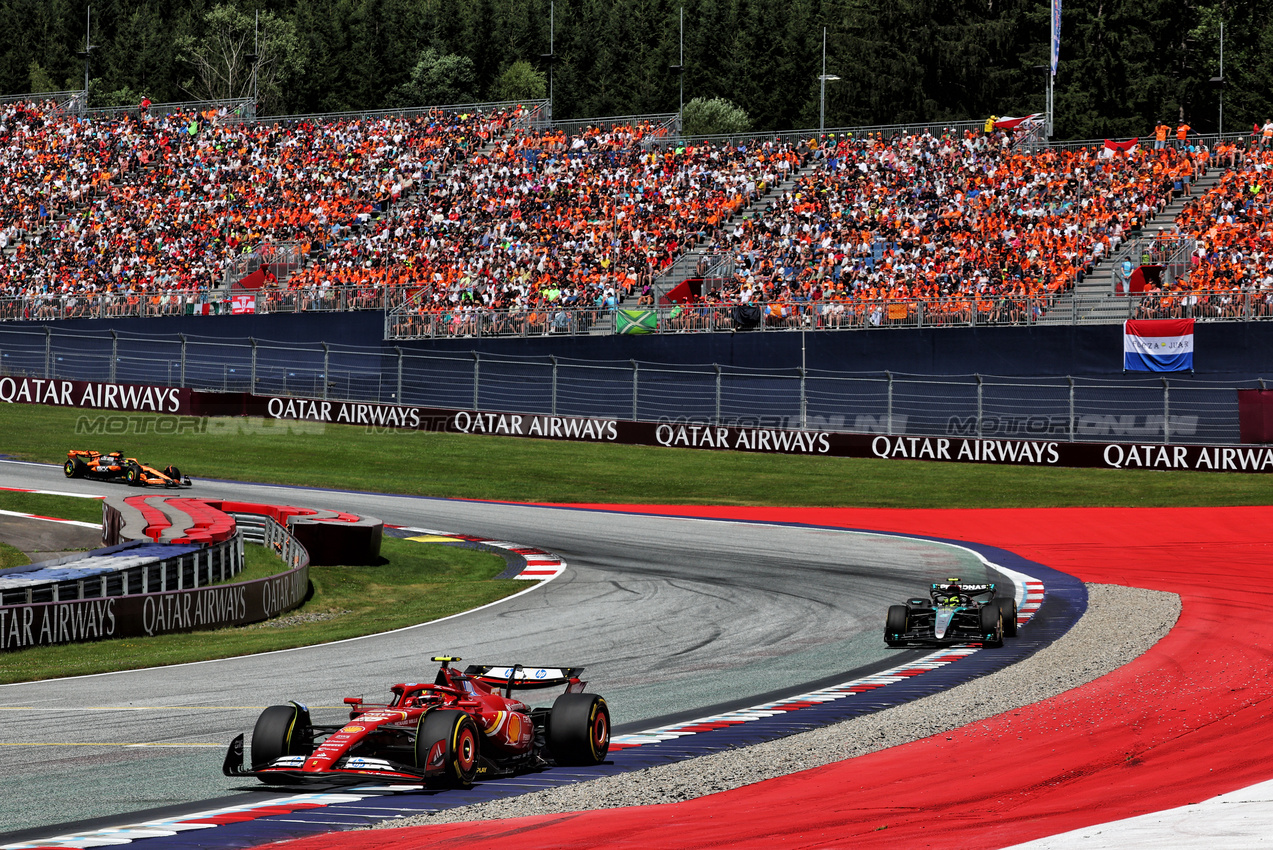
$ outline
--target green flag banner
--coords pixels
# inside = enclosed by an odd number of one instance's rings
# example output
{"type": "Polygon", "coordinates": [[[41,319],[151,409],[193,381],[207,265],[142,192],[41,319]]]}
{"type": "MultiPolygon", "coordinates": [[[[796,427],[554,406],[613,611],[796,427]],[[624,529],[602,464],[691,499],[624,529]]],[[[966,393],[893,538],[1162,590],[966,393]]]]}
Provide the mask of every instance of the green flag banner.
{"type": "Polygon", "coordinates": [[[627,310],[621,309],[616,312],[616,331],[620,334],[649,334],[655,332],[657,325],[657,315],[655,310],[627,310]]]}

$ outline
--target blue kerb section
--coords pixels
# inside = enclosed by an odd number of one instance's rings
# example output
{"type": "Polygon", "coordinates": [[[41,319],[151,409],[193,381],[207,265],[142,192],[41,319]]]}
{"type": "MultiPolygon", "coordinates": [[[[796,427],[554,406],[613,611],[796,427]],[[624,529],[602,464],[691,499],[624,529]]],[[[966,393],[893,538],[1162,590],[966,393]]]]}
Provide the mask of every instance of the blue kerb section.
{"type": "MultiPolygon", "coordinates": [[[[426,814],[676,762],[703,755],[778,739],[907,703],[1006,668],[1037,653],[1071,629],[1087,609],[1087,590],[1079,579],[997,547],[937,537],[872,530],[755,521],[759,524],[815,527],[945,543],[976,551],[992,563],[1038,578],[1045,586],[1044,601],[1032,619],[1000,648],[979,651],[950,664],[884,687],[774,716],[666,741],[616,751],[606,764],[591,768],[556,768],[539,773],[490,781],[466,790],[389,792],[371,798],[235,824],[145,840],[144,850],[220,850],[261,846],[270,842],[361,828],[381,820],[426,814]]],[[[702,716],[713,714],[708,706],[702,716]]]]}

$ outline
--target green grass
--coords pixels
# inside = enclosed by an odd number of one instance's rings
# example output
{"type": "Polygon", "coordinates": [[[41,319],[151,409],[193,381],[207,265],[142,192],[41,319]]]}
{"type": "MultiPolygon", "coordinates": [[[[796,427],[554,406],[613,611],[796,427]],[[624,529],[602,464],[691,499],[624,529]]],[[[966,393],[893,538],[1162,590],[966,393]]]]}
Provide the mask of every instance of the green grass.
{"type": "Polygon", "coordinates": [[[122,449],[155,466],[174,463],[197,481],[200,476],[435,496],[518,501],[905,507],[1156,506],[1266,504],[1270,498],[1266,476],[1234,473],[1059,469],[896,460],[852,459],[641,447],[406,431],[378,431],[352,426],[240,419],[186,420],[191,426],[179,434],[155,434],[155,414],[127,414],[140,432],[107,438],[76,435],[77,421],[90,420],[101,413],[40,406],[0,405],[0,452],[16,458],[61,463],[68,448],[122,449]]]}
{"type": "Polygon", "coordinates": [[[101,500],[97,499],[14,492],[0,490],[0,510],[5,510],[100,524],[102,517],[102,509],[101,500]]]}
{"type": "Polygon", "coordinates": [[[21,551],[7,544],[0,542],[0,569],[4,569],[19,566],[24,566],[30,563],[29,558],[21,551]]]}
{"type": "MultiPolygon", "coordinates": [[[[0,684],[173,664],[291,648],[381,632],[412,625],[483,605],[526,588],[526,582],[492,579],[507,567],[503,557],[487,552],[386,538],[381,550],[388,563],[377,566],[310,568],[312,595],[300,609],[270,621],[239,628],[36,648],[0,654],[0,684]]],[[[260,546],[248,546],[245,551],[248,577],[261,577],[279,572],[282,563],[260,546]]]]}

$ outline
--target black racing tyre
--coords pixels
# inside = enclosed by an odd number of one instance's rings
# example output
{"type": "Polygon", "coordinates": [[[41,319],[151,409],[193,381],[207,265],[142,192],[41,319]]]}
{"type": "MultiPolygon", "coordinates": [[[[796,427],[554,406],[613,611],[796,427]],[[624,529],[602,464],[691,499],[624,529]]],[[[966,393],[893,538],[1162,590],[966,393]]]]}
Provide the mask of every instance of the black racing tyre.
{"type": "Polygon", "coordinates": [[[76,461],[69,459],[64,463],[64,473],[66,477],[71,478],[79,477],[82,473],[77,467],[76,461]]]}
{"type": "Polygon", "coordinates": [[[1015,637],[1017,634],[1017,610],[1015,600],[1007,597],[1000,597],[995,600],[998,605],[1002,615],[1003,633],[1005,637],[1015,637]]]}
{"type": "Polygon", "coordinates": [[[284,756],[299,755],[308,756],[312,749],[313,736],[312,727],[308,711],[295,703],[267,707],[259,717],[254,728],[251,743],[251,761],[253,770],[257,770],[284,756]]]}
{"type": "Polygon", "coordinates": [[[904,605],[891,605],[888,610],[886,618],[885,641],[888,646],[904,646],[904,641],[900,639],[908,630],[908,607],[904,605]]]}
{"type": "Polygon", "coordinates": [[[450,709],[436,709],[425,714],[418,723],[415,744],[416,766],[423,770],[428,770],[439,764],[443,765],[442,773],[428,778],[431,784],[453,788],[466,788],[471,786],[478,770],[480,751],[480,736],[474,720],[466,712],[450,709]]]}
{"type": "Polygon", "coordinates": [[[609,710],[605,700],[599,695],[587,693],[568,693],[560,696],[554,702],[548,723],[548,745],[555,762],[560,765],[588,766],[600,764],[604,761],[609,749],[611,727],[609,710]]]}
{"type": "Polygon", "coordinates": [[[137,463],[130,464],[126,472],[126,481],[128,485],[133,487],[142,486],[143,482],[141,468],[137,463]]]}
{"type": "Polygon", "coordinates": [[[1000,608],[997,604],[989,604],[979,608],[980,627],[984,645],[996,647],[1002,646],[1004,633],[1003,618],[1000,608]]]}

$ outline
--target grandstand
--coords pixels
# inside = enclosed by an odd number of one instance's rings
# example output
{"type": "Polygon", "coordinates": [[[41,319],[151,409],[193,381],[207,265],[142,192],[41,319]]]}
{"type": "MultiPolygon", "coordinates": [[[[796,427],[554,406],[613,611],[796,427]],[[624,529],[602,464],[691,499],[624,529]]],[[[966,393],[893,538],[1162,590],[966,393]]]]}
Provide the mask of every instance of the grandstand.
{"type": "Polygon", "coordinates": [[[1043,145],[1034,133],[990,131],[971,123],[688,139],[676,135],[675,115],[548,124],[541,104],[474,104],[407,111],[257,119],[236,104],[158,104],[146,110],[87,111],[73,92],[55,98],[0,100],[0,319],[23,320],[220,313],[385,310],[387,338],[585,333],[819,329],[1120,321],[1129,317],[1263,318],[1273,301],[1268,189],[1260,177],[1272,154],[1240,139],[1199,140],[1188,147],[1109,152],[1102,144],[1043,145]]]}

